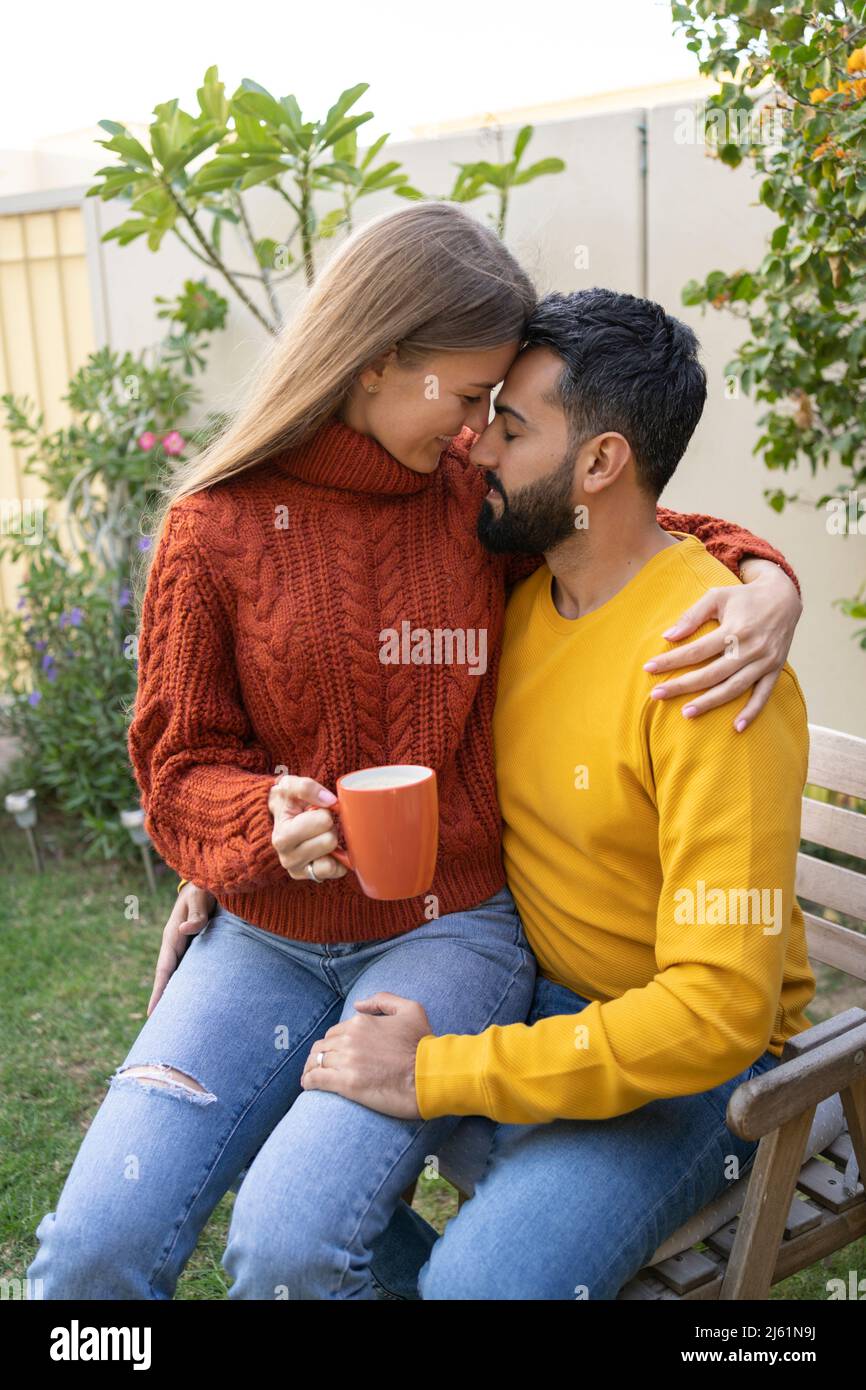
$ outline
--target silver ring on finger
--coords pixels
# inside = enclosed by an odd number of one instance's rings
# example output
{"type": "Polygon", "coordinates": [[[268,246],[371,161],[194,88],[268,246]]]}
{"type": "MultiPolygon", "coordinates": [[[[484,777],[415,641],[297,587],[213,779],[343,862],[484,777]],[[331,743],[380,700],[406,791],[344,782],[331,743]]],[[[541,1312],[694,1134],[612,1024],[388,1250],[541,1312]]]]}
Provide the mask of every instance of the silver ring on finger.
{"type": "Polygon", "coordinates": [[[318,1051],[316,1058],[316,1062],[317,1066],[321,1067],[324,1063],[325,1051],[318,1051]]]}
{"type": "Polygon", "coordinates": [[[319,879],[315,872],[312,861],[305,866],[305,870],[307,877],[316,883],[322,883],[324,880],[319,879]]]}

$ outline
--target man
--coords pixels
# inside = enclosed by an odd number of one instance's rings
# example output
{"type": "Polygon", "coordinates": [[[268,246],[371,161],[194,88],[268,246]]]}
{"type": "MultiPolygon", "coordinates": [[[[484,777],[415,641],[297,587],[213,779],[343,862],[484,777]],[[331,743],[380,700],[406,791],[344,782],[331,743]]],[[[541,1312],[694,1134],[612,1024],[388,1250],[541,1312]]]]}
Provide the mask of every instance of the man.
{"type": "MultiPolygon", "coordinates": [[[[420,1004],[379,993],[313,1045],[302,1082],[400,1116],[485,1115],[498,1122],[486,1172],[441,1239],[422,1240],[418,1289],[423,1299],[611,1299],[669,1234],[728,1185],[756,1150],[725,1127],[726,1100],[742,1080],[776,1065],[786,1039],[811,1025],[804,1011],[815,989],[794,882],[808,743],[806,710],[795,674],[786,665],[759,720],[737,734],[724,707],[691,721],[687,703],[654,698],[654,673],[641,670],[676,617],[711,587],[739,582],[694,539],[666,534],[656,523],[656,504],[701,417],[707,387],[692,331],[649,301],[598,289],[543,300],[496,402],[496,415],[471,455],[491,484],[478,532],[490,549],[544,554],[547,563],[520,585],[509,602],[494,726],[506,872],[540,971],[529,1022],[489,1028],[476,1036],[434,1036],[420,1004]]],[[[408,1215],[404,1205],[376,1252],[377,1276],[408,1215]]],[[[719,642],[708,629],[696,661],[718,656],[719,642]]]]}

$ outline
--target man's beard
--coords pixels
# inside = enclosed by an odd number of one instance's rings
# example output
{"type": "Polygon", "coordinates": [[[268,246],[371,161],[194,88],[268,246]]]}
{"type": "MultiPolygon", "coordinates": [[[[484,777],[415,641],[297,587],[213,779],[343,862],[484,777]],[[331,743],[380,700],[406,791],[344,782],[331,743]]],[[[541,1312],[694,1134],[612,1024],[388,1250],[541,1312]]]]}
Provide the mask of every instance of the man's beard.
{"type": "Polygon", "coordinates": [[[574,454],[565,456],[553,473],[524,487],[507,498],[497,477],[490,473],[484,473],[489,485],[499,492],[504,504],[501,514],[496,515],[490,502],[485,499],[478,517],[476,530],[479,539],[488,550],[497,553],[520,553],[536,555],[550,550],[575,532],[575,509],[571,499],[574,479],[574,454]]]}

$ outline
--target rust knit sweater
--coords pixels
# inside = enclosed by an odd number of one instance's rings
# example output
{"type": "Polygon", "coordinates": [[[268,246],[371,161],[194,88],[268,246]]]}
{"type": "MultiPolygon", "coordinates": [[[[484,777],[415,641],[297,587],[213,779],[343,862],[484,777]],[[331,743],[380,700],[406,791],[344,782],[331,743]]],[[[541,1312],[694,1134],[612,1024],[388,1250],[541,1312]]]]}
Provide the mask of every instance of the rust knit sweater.
{"type": "MultiPolygon", "coordinates": [[[[444,454],[434,474],[415,474],[370,438],[332,420],[304,446],[276,454],[250,471],[183,499],[172,507],[147,581],[139,635],[139,686],[127,743],[151,840],[173,870],[211,891],[228,910],[277,935],[320,942],[364,940],[406,932],[429,916],[472,907],[504,884],[491,731],[507,580],[528,573],[539,561],[489,555],[475,537],[475,522],[487,485],[466,457],[474,436],[467,430],[444,454]],[[312,777],[333,790],[338,776],[366,765],[424,763],[437,771],[440,799],[440,846],[431,904],[427,897],[385,903],[366,898],[352,873],[321,885],[289,878],[271,843],[270,787],[284,771],[312,777]],[[476,664],[439,661],[387,664],[381,658],[384,630],[401,634],[420,629],[474,632],[476,664]],[[486,670],[477,657],[486,639],[486,670]]],[[[694,534],[732,570],[746,554],[767,557],[791,570],[771,545],[726,522],[659,510],[660,525],[694,534]]]]}

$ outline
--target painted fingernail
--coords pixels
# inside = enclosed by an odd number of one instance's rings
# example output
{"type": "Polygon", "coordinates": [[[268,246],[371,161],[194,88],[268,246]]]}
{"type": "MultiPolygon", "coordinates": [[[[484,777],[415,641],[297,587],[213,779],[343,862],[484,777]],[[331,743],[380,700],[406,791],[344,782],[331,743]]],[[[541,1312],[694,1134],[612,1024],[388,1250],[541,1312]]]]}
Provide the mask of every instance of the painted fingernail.
{"type": "Polygon", "coordinates": [[[659,686],[654,687],[650,694],[654,698],[662,698],[667,692],[667,688],[664,684],[659,686]]]}
{"type": "Polygon", "coordinates": [[[698,710],[696,706],[692,705],[687,705],[682,711],[683,716],[686,718],[691,718],[698,714],[698,710]]]}
{"type": "Polygon", "coordinates": [[[658,668],[657,661],[652,660],[644,664],[643,669],[650,672],[655,672],[658,668]]]}

